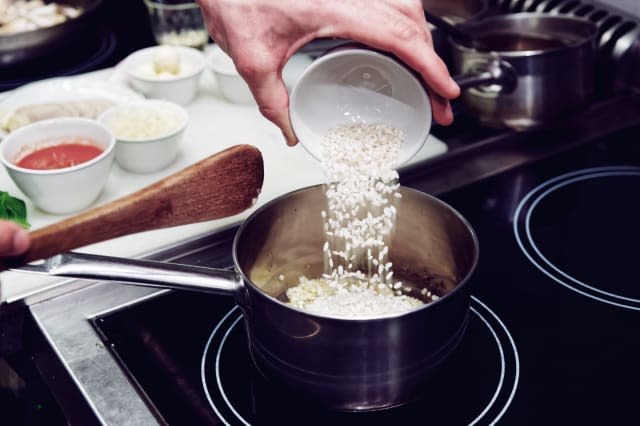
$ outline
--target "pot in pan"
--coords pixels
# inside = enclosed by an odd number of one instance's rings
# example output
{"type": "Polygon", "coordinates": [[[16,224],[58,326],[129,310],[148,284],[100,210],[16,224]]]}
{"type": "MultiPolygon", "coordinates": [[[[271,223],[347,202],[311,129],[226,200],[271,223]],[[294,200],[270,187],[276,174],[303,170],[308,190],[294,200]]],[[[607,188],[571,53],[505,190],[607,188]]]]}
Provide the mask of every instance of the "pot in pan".
{"type": "Polygon", "coordinates": [[[5,66],[18,65],[51,53],[51,49],[58,49],[75,38],[85,36],[83,32],[92,25],[95,14],[103,0],[62,0],[57,3],[82,9],[82,13],[76,17],[55,25],[18,33],[5,35],[0,35],[0,65],[5,66]]]}
{"type": "Polygon", "coordinates": [[[478,260],[478,244],[474,231],[461,215],[438,199],[414,190],[401,187],[402,198],[398,201],[396,230],[390,242],[389,259],[394,265],[394,277],[413,283],[411,294],[419,297],[421,288],[427,288],[441,296],[439,300],[410,311],[378,317],[339,318],[315,314],[287,305],[285,293],[288,286],[297,285],[300,275],[317,279],[323,272],[324,261],[322,248],[325,238],[321,212],[327,204],[323,186],[314,186],[284,195],[266,204],[251,215],[238,229],[233,246],[234,271],[138,260],[122,259],[68,252],[50,259],[43,265],[28,264],[19,269],[52,273],[56,275],[95,279],[233,295],[243,311],[250,352],[254,363],[264,375],[327,408],[350,411],[371,410],[400,405],[418,396],[420,388],[460,341],[465,331],[469,315],[469,281],[478,260]]]}
{"type": "Polygon", "coordinates": [[[439,16],[453,24],[458,24],[478,19],[486,15],[489,9],[488,0],[422,0],[422,5],[424,10],[439,16]]]}
{"type": "MultiPolygon", "coordinates": [[[[489,9],[488,0],[422,0],[423,9],[430,14],[438,16],[443,19],[452,24],[460,24],[477,20],[486,15],[489,9]]],[[[447,42],[447,37],[446,33],[430,23],[430,27],[435,50],[445,61],[445,63],[449,63],[450,52],[450,48],[447,42]]]]}
{"type": "Polygon", "coordinates": [[[550,15],[535,13],[519,13],[490,17],[461,26],[481,47],[464,45],[450,37],[449,42],[452,48],[452,72],[457,75],[456,80],[463,90],[461,98],[466,110],[482,124],[492,127],[504,127],[516,130],[526,130],[547,125],[567,114],[586,106],[593,96],[596,55],[597,27],[593,22],[575,17],[550,15]]]}

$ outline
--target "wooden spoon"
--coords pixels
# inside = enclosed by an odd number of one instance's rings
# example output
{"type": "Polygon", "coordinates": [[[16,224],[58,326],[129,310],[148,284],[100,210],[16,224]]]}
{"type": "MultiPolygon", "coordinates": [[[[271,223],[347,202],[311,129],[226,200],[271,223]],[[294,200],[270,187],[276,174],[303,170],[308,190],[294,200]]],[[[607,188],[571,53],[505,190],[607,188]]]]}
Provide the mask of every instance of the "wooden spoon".
{"type": "Polygon", "coordinates": [[[0,270],[63,253],[79,247],[134,233],[218,219],[240,213],[254,204],[260,192],[263,181],[263,160],[259,149],[249,145],[237,145],[202,160],[158,182],[129,195],[40,229],[31,233],[31,247],[27,254],[19,260],[4,264],[0,263],[0,270]]]}

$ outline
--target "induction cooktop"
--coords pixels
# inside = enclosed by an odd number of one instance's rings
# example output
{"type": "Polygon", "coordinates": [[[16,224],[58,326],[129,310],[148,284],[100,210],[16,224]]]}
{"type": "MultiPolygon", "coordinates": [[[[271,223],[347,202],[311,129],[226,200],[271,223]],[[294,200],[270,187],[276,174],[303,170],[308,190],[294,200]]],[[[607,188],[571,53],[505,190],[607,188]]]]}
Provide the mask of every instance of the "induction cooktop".
{"type": "MultiPolygon", "coordinates": [[[[640,129],[634,128],[437,196],[465,215],[479,236],[480,261],[471,282],[470,322],[461,343],[412,400],[403,406],[371,412],[330,412],[263,377],[251,363],[242,314],[231,298],[172,291],[104,313],[92,322],[160,422],[170,424],[236,424],[240,425],[315,424],[358,425],[395,424],[631,424],[638,421],[636,384],[640,382],[640,341],[637,330],[640,326],[640,289],[637,276],[640,234],[640,129]]],[[[172,261],[231,268],[231,244],[235,229],[218,234],[218,241],[227,255],[209,262],[205,251],[192,251],[172,261]]],[[[401,174],[401,184],[424,190],[429,186],[415,174],[401,174]]]]}

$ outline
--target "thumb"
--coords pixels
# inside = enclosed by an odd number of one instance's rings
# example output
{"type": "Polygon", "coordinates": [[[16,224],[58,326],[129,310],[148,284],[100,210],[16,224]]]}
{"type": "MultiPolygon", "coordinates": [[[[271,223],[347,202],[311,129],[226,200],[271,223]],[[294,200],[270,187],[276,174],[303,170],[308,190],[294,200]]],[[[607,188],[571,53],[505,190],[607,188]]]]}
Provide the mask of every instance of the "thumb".
{"type": "Polygon", "coordinates": [[[28,232],[18,225],[12,222],[0,221],[0,257],[9,257],[21,255],[30,247],[30,238],[28,232]]]}
{"type": "Polygon", "coordinates": [[[296,145],[298,141],[295,135],[290,121],[288,108],[289,104],[289,98],[286,86],[279,73],[274,72],[266,75],[261,78],[249,83],[252,88],[252,92],[258,104],[260,111],[264,117],[276,124],[281,130],[288,146],[292,146],[296,145]]]}

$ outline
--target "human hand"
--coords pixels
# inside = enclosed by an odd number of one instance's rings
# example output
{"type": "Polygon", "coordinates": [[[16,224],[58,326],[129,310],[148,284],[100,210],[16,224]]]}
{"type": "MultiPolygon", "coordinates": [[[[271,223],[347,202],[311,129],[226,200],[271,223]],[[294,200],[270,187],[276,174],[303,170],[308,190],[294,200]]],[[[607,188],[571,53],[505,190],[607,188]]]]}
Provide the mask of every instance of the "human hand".
{"type": "Polygon", "coordinates": [[[434,120],[443,125],[451,124],[453,117],[449,100],[459,96],[460,89],[450,76],[446,66],[434,51],[431,36],[425,19],[421,0],[325,0],[321,1],[295,0],[198,0],[211,36],[232,58],[240,75],[246,80],[263,115],[281,129],[288,145],[295,145],[297,141],[289,119],[288,108],[289,100],[287,90],[282,78],[282,69],[290,57],[304,45],[316,38],[333,37],[355,40],[373,48],[392,53],[421,75],[429,88],[434,120]]]}
{"type": "Polygon", "coordinates": [[[28,232],[19,225],[13,222],[4,220],[0,220],[0,258],[8,258],[20,256],[28,250],[30,246],[30,238],[28,232]]]}

